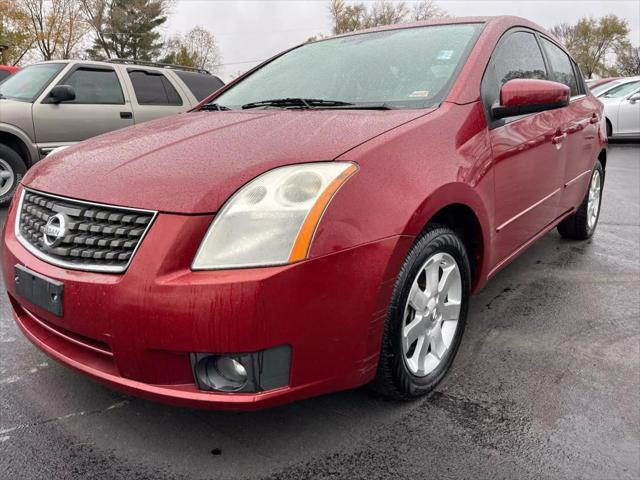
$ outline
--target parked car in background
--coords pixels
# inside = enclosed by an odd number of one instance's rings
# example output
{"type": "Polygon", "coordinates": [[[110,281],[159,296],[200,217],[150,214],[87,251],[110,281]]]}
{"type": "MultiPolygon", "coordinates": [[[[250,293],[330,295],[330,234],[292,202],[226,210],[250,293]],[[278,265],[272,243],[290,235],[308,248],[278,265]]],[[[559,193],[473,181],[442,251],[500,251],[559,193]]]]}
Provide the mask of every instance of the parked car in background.
{"type": "Polygon", "coordinates": [[[108,62],[72,61],[56,61],[40,63],[27,67],[0,84],[0,206],[9,201],[18,183],[28,168],[56,148],[64,147],[104,133],[162,117],[185,112],[223,85],[220,79],[206,71],[170,65],[122,60],[115,60],[108,62]]]}
{"type": "Polygon", "coordinates": [[[193,112],[104,135],[56,153],[27,173],[6,216],[2,265],[13,316],[25,335],[45,353],[97,380],[128,393],[185,406],[252,410],[369,383],[389,397],[408,399],[427,394],[442,380],[451,366],[464,331],[470,296],[541,236],[556,226],[562,236],[576,240],[590,239],[597,227],[607,156],[601,103],[589,92],[571,55],[540,27],[518,17],[442,19],[380,28],[300,45],[267,62],[215,93],[193,112]]]}
{"type": "Polygon", "coordinates": [[[16,73],[21,69],[19,67],[3,65],[0,65],[0,83],[2,82],[11,75],[12,75],[16,73]]]}
{"type": "Polygon", "coordinates": [[[603,84],[597,86],[591,89],[592,94],[599,98],[600,98],[606,95],[615,95],[622,90],[629,88],[633,89],[634,85],[638,85],[640,81],[640,77],[625,77],[621,78],[618,78],[610,82],[603,84]]]}
{"type": "Polygon", "coordinates": [[[620,84],[609,90],[598,98],[604,105],[604,112],[606,123],[607,135],[611,138],[640,138],[640,77],[636,80],[630,81],[620,84]]]}
{"type": "Polygon", "coordinates": [[[620,77],[609,77],[607,78],[586,80],[585,82],[589,89],[593,91],[593,89],[599,86],[601,86],[616,80],[620,77]]]}

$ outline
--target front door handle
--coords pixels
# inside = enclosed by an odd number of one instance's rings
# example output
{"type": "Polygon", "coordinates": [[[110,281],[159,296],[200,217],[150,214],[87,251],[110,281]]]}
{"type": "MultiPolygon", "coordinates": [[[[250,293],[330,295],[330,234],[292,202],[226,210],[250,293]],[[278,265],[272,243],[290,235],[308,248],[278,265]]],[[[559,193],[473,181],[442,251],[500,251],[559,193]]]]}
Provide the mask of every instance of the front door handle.
{"type": "Polygon", "coordinates": [[[552,139],[552,143],[556,145],[561,144],[567,136],[567,134],[566,132],[559,135],[555,135],[552,139]]]}
{"type": "Polygon", "coordinates": [[[132,119],[133,117],[132,112],[120,112],[120,118],[123,119],[132,119]]]}
{"type": "Polygon", "coordinates": [[[598,115],[594,113],[592,117],[590,118],[589,122],[590,124],[594,124],[598,123],[600,119],[599,119],[598,115]]]}

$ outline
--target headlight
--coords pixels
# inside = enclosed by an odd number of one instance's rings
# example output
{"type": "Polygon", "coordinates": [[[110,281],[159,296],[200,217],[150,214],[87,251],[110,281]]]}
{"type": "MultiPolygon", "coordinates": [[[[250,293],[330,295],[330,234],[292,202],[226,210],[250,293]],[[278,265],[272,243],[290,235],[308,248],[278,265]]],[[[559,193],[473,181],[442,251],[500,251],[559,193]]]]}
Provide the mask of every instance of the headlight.
{"type": "Polygon", "coordinates": [[[287,166],[274,169],[259,176],[244,186],[231,197],[216,216],[199,248],[192,265],[193,270],[234,268],[288,264],[306,258],[317,226],[330,200],[340,187],[357,169],[356,164],[344,162],[322,162],[287,166]]]}

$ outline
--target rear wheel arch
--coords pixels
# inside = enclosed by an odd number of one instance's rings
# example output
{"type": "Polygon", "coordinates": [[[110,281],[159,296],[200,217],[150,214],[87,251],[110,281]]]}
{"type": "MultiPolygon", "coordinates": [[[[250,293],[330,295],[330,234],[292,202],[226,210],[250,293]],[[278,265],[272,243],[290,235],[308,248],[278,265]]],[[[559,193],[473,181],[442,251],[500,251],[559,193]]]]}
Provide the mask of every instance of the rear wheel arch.
{"type": "Polygon", "coordinates": [[[606,132],[608,137],[612,136],[613,133],[612,124],[609,118],[607,117],[605,117],[606,127],[606,132]]]}

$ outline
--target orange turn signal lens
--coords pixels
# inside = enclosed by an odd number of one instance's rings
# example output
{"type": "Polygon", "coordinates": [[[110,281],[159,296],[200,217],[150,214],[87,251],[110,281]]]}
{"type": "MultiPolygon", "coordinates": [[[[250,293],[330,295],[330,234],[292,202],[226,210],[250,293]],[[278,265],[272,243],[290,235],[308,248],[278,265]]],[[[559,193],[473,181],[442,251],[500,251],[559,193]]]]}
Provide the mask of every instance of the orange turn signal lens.
{"type": "Polygon", "coordinates": [[[299,231],[291,252],[289,259],[290,263],[306,259],[309,252],[310,246],[320,221],[331,200],[339,189],[359,168],[354,164],[352,164],[347,168],[327,186],[309,212],[299,231]]]}

